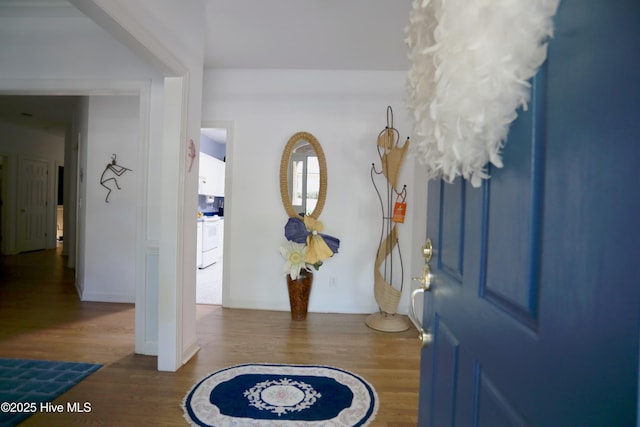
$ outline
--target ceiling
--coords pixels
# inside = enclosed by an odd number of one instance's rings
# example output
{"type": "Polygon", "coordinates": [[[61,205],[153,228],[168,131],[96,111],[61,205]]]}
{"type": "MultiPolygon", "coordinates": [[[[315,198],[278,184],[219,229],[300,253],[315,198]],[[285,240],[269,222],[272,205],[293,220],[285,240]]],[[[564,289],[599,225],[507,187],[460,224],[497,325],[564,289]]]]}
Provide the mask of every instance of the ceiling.
{"type": "Polygon", "coordinates": [[[407,49],[404,42],[404,28],[408,23],[411,6],[411,0],[219,0],[205,0],[206,12],[205,68],[276,68],[301,69],[376,70],[408,70],[407,49]]]}
{"type": "MultiPolygon", "coordinates": [[[[206,11],[206,31],[204,68],[231,69],[243,68],[262,69],[279,69],[386,70],[404,71],[408,69],[404,30],[408,20],[412,0],[204,0],[206,11]]],[[[14,123],[31,125],[59,134],[68,120],[74,96],[0,96],[0,119],[14,123]]],[[[75,8],[64,0],[0,0],[0,11],[10,8],[13,14],[20,8],[20,13],[44,15],[50,10],[60,14],[60,8],[75,8]]]]}
{"type": "Polygon", "coordinates": [[[27,127],[36,128],[58,136],[64,136],[66,126],[70,122],[77,96],[49,96],[27,95],[0,95],[0,120],[5,122],[27,127]]]}

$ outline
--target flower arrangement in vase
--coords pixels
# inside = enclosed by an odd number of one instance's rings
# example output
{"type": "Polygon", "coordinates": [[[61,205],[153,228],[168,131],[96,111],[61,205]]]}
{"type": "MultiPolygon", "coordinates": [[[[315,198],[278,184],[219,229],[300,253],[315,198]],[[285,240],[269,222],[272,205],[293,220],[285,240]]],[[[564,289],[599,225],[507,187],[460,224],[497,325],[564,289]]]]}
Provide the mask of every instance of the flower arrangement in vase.
{"type": "Polygon", "coordinates": [[[336,238],[322,233],[323,227],[321,222],[309,216],[305,216],[301,218],[290,218],[285,226],[285,237],[289,241],[280,247],[280,251],[285,260],[283,271],[287,278],[292,320],[305,320],[307,314],[309,297],[313,278],[313,268],[318,271],[324,260],[338,252],[340,241],[336,238]]]}

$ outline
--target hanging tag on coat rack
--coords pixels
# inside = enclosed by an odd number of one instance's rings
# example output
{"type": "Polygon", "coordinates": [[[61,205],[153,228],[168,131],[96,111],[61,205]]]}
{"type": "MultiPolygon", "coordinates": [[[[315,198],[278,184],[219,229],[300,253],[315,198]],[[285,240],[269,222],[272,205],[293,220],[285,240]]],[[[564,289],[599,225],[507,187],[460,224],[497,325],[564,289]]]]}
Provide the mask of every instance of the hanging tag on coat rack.
{"type": "Polygon", "coordinates": [[[404,223],[405,216],[406,210],[406,206],[405,197],[401,197],[401,194],[398,194],[394,205],[393,212],[392,221],[396,223],[404,223]]]}

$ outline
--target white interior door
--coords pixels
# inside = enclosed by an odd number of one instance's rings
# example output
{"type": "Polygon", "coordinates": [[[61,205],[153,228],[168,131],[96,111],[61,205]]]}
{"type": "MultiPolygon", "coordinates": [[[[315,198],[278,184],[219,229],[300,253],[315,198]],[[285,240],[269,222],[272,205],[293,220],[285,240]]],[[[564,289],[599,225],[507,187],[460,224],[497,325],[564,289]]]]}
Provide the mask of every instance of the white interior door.
{"type": "Polygon", "coordinates": [[[17,241],[18,250],[22,252],[43,249],[46,247],[47,223],[46,219],[48,178],[47,163],[43,161],[30,159],[20,159],[19,164],[19,181],[18,204],[19,210],[18,214],[17,241]]]}

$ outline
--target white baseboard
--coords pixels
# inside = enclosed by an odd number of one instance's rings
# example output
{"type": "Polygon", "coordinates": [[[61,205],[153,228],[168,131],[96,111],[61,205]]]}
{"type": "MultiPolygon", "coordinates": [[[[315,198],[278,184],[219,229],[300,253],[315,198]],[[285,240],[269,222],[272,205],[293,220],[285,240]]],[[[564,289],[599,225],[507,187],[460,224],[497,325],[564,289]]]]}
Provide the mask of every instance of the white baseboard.
{"type": "Polygon", "coordinates": [[[80,297],[81,301],[94,302],[121,303],[135,303],[135,295],[131,294],[114,294],[98,292],[88,292],[84,291],[80,297]]]}

